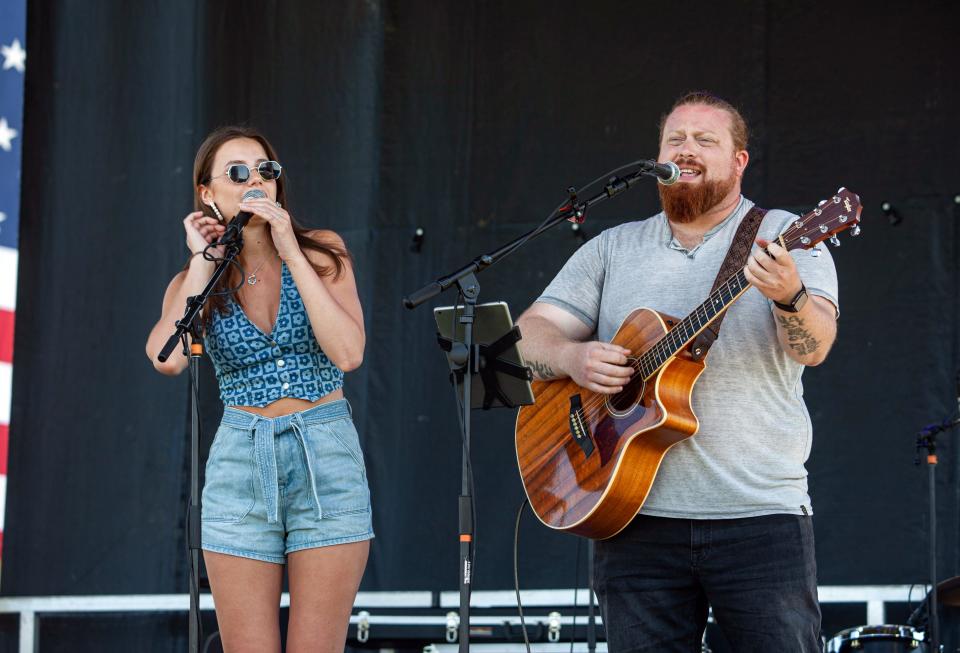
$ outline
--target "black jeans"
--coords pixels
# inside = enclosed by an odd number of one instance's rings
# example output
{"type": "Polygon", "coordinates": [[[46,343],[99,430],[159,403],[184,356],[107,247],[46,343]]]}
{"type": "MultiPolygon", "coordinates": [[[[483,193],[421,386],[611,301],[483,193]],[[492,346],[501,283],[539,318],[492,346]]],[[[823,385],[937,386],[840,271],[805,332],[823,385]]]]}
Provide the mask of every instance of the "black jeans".
{"type": "Polygon", "coordinates": [[[626,529],[612,539],[595,542],[595,590],[599,599],[610,653],[657,652],[699,653],[709,605],[722,632],[737,653],[812,653],[821,651],[820,624],[812,518],[806,516],[778,515],[726,520],[695,520],[662,518],[638,515],[626,529]]]}

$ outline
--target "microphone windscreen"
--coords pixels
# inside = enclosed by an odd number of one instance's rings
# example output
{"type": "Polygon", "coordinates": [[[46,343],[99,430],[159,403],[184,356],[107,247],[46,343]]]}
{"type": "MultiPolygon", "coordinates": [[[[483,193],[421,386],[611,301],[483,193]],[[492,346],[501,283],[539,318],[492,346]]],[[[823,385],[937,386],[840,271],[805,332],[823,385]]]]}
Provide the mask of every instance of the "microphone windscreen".
{"type": "Polygon", "coordinates": [[[671,185],[677,182],[681,176],[680,167],[675,163],[671,161],[659,164],[669,169],[671,175],[666,179],[658,177],[658,182],[663,185],[671,185]]]}
{"type": "Polygon", "coordinates": [[[265,198],[266,194],[262,191],[258,189],[251,189],[244,193],[242,197],[242,201],[245,201],[253,199],[265,198]]]}

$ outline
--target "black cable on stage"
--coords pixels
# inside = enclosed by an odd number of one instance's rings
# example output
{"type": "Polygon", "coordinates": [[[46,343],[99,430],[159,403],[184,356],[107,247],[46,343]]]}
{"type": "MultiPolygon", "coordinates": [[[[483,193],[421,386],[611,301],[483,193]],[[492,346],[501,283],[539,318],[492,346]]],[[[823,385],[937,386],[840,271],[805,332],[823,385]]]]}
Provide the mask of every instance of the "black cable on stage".
{"type": "Polygon", "coordinates": [[[909,615],[905,623],[909,626],[914,627],[919,627],[919,613],[922,611],[919,605],[917,609],[912,609],[912,594],[917,583],[911,583],[908,591],[907,604],[907,608],[909,615]]]}
{"type": "Polygon", "coordinates": [[[514,565],[514,577],[517,606],[521,624],[521,628],[527,653],[530,653],[530,643],[524,617],[520,593],[518,556],[519,534],[520,521],[525,507],[529,505],[529,501],[526,497],[518,509],[515,522],[513,559],[514,565]]]}
{"type": "Polygon", "coordinates": [[[219,631],[216,631],[209,636],[204,643],[202,650],[202,653],[207,653],[211,644],[218,639],[220,635],[219,631]]]}
{"type": "MultiPolygon", "coordinates": [[[[515,523],[513,557],[513,565],[516,601],[521,624],[521,628],[527,653],[530,653],[530,643],[522,606],[519,578],[519,527],[524,508],[529,505],[529,501],[526,497],[518,509],[515,523]]],[[[581,556],[583,539],[578,536],[575,570],[575,575],[573,609],[573,622],[571,632],[570,651],[573,652],[576,638],[576,624],[578,601],[578,594],[581,556]]]]}

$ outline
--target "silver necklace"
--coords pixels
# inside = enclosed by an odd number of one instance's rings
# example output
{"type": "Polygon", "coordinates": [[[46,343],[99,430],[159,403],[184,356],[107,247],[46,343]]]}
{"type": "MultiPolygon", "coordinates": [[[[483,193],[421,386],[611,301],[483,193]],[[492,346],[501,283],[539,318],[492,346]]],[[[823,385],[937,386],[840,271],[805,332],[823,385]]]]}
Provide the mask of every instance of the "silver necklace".
{"type": "Polygon", "coordinates": [[[263,266],[271,257],[266,257],[261,263],[246,279],[247,284],[252,286],[256,284],[259,280],[257,274],[263,266]]]}

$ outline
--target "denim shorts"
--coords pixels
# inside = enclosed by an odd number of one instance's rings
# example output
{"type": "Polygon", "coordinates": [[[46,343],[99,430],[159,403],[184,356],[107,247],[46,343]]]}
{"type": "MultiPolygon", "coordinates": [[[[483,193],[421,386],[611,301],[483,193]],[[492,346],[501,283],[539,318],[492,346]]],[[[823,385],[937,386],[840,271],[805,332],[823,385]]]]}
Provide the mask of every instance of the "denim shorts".
{"type": "Polygon", "coordinates": [[[295,551],[369,539],[373,537],[369,491],[363,457],[347,401],[343,399],[277,418],[267,418],[227,406],[209,453],[202,497],[202,548],[210,551],[283,564],[286,555],[295,551]]]}

